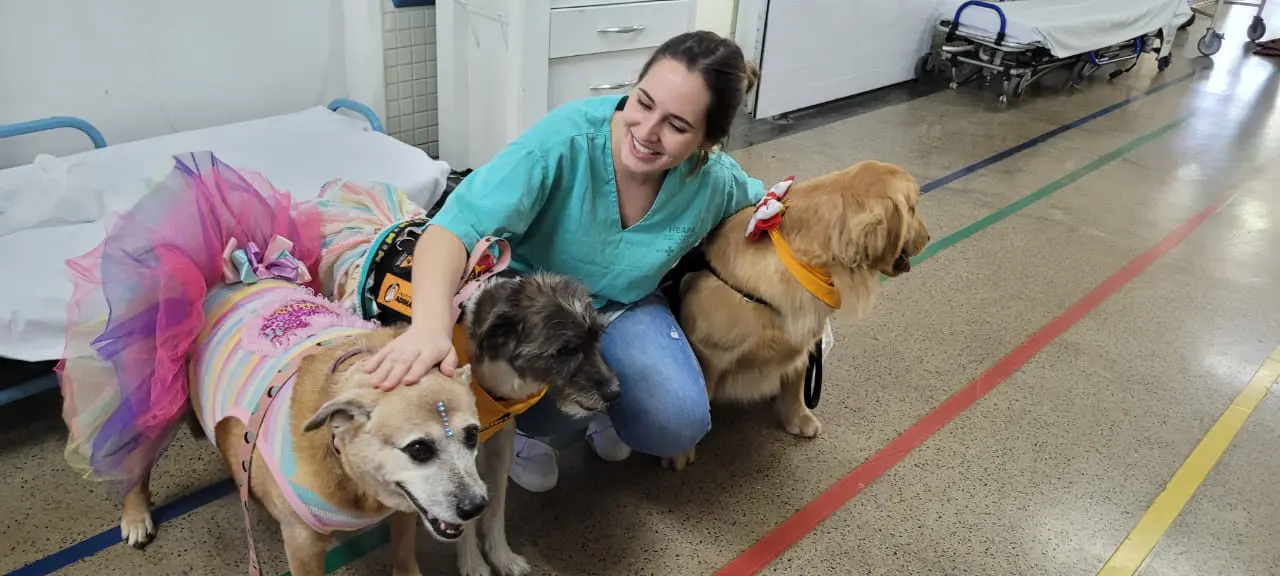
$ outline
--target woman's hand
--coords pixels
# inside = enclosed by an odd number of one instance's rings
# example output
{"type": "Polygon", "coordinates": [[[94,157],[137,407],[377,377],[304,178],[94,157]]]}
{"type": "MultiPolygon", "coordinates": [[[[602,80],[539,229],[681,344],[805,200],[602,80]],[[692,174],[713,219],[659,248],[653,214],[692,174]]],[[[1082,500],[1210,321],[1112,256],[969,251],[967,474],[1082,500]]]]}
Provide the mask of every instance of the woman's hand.
{"type": "Polygon", "coordinates": [[[445,376],[453,377],[457,362],[457,356],[449,334],[434,330],[415,324],[381,349],[375,355],[366,365],[365,371],[372,374],[372,385],[382,390],[389,390],[401,384],[409,385],[415,383],[425,376],[430,370],[438,366],[445,376]]]}

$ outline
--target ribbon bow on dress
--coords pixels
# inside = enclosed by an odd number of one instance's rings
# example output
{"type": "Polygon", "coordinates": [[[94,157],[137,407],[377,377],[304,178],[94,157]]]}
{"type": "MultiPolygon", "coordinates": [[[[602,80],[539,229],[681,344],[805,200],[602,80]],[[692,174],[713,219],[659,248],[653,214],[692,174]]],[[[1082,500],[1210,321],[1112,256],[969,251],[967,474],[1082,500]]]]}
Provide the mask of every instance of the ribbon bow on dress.
{"type": "Polygon", "coordinates": [[[235,237],[229,240],[223,252],[223,278],[225,283],[230,284],[241,282],[245,284],[253,284],[261,280],[273,278],[285,280],[299,284],[306,284],[311,281],[311,277],[305,265],[289,252],[293,245],[290,241],[276,234],[269,242],[265,250],[261,250],[253,241],[241,249],[235,237]]]}

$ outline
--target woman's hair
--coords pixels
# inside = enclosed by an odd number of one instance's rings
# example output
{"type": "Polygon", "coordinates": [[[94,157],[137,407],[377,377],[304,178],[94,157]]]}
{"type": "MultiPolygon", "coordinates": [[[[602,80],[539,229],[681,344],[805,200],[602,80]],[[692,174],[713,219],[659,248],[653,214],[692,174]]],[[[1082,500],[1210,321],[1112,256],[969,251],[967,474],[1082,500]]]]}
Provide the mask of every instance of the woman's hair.
{"type": "MultiPolygon", "coordinates": [[[[713,32],[704,30],[684,33],[667,40],[658,48],[642,68],[639,78],[643,79],[653,65],[665,57],[681,63],[690,70],[699,74],[707,86],[710,96],[705,129],[705,141],[713,146],[723,145],[746,94],[755,86],[758,76],[758,70],[754,64],[747,62],[740,47],[736,43],[713,32]]],[[[697,166],[705,164],[707,152],[705,148],[697,166]]]]}

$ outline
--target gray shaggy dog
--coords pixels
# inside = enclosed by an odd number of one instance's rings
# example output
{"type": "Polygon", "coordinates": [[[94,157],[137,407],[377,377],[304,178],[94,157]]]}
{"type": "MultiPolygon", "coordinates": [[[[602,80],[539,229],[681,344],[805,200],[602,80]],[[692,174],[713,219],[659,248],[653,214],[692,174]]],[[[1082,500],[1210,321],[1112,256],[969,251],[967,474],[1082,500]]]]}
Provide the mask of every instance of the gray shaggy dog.
{"type": "MultiPolygon", "coordinates": [[[[560,410],[573,417],[584,417],[603,410],[621,395],[617,379],[600,354],[600,338],[606,327],[602,316],[593,308],[590,296],[582,284],[566,276],[538,273],[524,276],[507,270],[484,281],[463,307],[461,321],[467,329],[473,378],[495,399],[517,400],[529,397],[545,385],[549,388],[541,401],[554,401],[560,410]]],[[[528,562],[510,549],[505,534],[505,498],[517,426],[508,425],[480,446],[478,468],[490,492],[488,507],[479,520],[479,530],[464,529],[459,542],[458,567],[463,576],[498,574],[520,576],[531,572],[528,562]],[[479,542],[482,535],[485,541],[483,553],[479,542]]]]}
{"type": "Polygon", "coordinates": [[[529,397],[543,384],[549,387],[547,395],[554,398],[559,408],[570,416],[583,417],[602,410],[620,395],[617,379],[600,354],[599,341],[606,326],[600,314],[593,308],[591,298],[582,284],[568,277],[543,273],[522,276],[512,272],[503,272],[483,283],[464,308],[462,321],[467,328],[473,367],[486,386],[508,383],[515,388],[488,390],[496,397],[515,399],[529,397]]]}

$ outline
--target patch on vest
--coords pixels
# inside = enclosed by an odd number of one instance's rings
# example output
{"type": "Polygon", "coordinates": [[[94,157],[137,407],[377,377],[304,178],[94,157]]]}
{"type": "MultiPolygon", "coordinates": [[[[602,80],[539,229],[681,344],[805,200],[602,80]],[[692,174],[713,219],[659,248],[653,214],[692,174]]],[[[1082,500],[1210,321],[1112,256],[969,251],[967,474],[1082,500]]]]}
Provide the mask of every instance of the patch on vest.
{"type": "MultiPolygon", "coordinates": [[[[401,223],[391,230],[373,252],[368,283],[373,290],[372,295],[361,307],[364,315],[386,325],[412,321],[412,284],[413,252],[426,224],[426,219],[417,219],[401,223]]],[[[469,282],[495,266],[497,261],[491,250],[481,256],[474,267],[469,271],[463,283],[469,282]]]]}
{"type": "Polygon", "coordinates": [[[259,329],[259,336],[272,344],[275,348],[282,348],[290,343],[292,337],[303,331],[314,328],[315,320],[319,317],[326,317],[330,319],[335,319],[339,316],[330,309],[319,303],[302,299],[297,299],[275,309],[264,317],[259,329]]]}
{"type": "Polygon", "coordinates": [[[412,316],[412,285],[410,281],[412,276],[413,254],[417,241],[425,228],[427,219],[413,219],[399,224],[387,234],[384,240],[374,251],[371,263],[369,285],[373,290],[373,296],[367,304],[360,306],[366,317],[387,325],[410,321],[412,316]]]}
{"type": "Polygon", "coordinates": [[[372,329],[377,325],[365,321],[318,297],[303,288],[296,288],[252,304],[256,310],[267,311],[263,314],[251,313],[251,320],[246,321],[242,334],[243,345],[263,355],[275,356],[324,330],[336,327],[347,327],[359,329],[372,329]]]}

